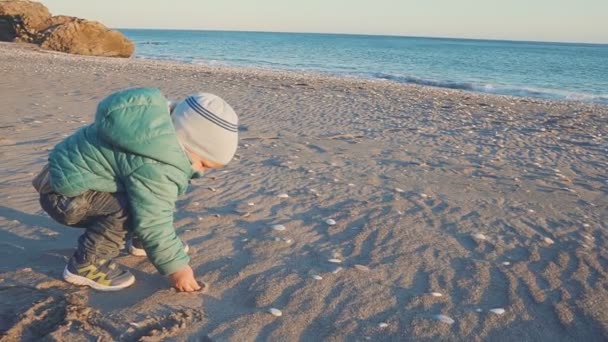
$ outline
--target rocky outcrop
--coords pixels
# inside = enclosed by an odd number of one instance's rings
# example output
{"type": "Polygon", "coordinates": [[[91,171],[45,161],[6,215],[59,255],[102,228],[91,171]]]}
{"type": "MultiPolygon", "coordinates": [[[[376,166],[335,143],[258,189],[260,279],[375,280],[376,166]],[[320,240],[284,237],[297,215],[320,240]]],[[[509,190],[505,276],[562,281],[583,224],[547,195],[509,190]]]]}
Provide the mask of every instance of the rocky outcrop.
{"type": "Polygon", "coordinates": [[[110,29],[98,22],[67,16],[52,16],[45,6],[37,2],[21,0],[0,0],[0,40],[7,41],[26,42],[39,44],[42,48],[57,51],[74,54],[113,57],[130,57],[134,51],[134,44],[118,31],[110,29]]]}
{"type": "Polygon", "coordinates": [[[134,44],[118,31],[110,30],[99,22],[77,19],[62,24],[56,25],[43,33],[41,48],[74,54],[110,57],[130,57],[134,51],[134,44]]]}
{"type": "Polygon", "coordinates": [[[46,22],[51,18],[51,14],[47,8],[40,3],[31,1],[0,1],[0,28],[9,28],[0,33],[0,38],[9,37],[11,41],[14,40],[29,42],[35,42],[37,33],[47,27],[46,22]]]}

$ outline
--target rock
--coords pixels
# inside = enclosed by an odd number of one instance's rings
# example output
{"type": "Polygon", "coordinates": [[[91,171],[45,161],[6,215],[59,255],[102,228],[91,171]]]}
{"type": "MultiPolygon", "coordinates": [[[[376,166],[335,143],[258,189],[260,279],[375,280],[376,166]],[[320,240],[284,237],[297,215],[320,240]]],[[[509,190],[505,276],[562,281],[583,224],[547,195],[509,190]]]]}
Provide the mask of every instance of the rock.
{"type": "Polygon", "coordinates": [[[456,322],[450,317],[445,315],[439,314],[440,315],[436,315],[435,318],[437,320],[450,325],[456,322]]]}
{"type": "Polygon", "coordinates": [[[74,54],[110,57],[130,57],[133,53],[135,48],[133,43],[129,40],[121,33],[117,31],[109,29],[99,22],[76,19],[76,20],[63,24],[51,27],[43,33],[44,37],[41,44],[41,48],[74,54]]]}
{"type": "Polygon", "coordinates": [[[495,308],[488,311],[490,311],[490,312],[495,314],[497,315],[501,315],[505,313],[505,310],[502,308],[495,308]]]}
{"type": "Polygon", "coordinates": [[[37,2],[21,0],[0,1],[0,40],[33,43],[39,44],[42,48],[62,52],[83,55],[90,55],[108,57],[130,57],[133,53],[135,48],[134,44],[118,31],[109,29],[101,23],[69,16],[53,16],[45,6],[37,2]]]}
{"type": "Polygon", "coordinates": [[[51,18],[51,14],[47,8],[42,4],[38,2],[28,1],[0,1],[0,40],[5,41],[18,41],[31,43],[36,42],[37,38],[38,32],[46,28],[47,21],[51,18]]]}
{"type": "Polygon", "coordinates": [[[281,317],[282,315],[282,314],[281,310],[274,308],[270,308],[269,311],[269,313],[276,317],[281,317]]]}

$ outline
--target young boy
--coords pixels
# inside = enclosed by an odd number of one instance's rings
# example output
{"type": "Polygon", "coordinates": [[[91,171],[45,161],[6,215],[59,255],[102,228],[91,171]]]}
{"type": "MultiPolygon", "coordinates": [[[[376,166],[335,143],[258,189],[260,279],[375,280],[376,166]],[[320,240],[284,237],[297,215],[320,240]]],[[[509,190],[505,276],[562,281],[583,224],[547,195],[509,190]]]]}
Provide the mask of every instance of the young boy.
{"type": "Polygon", "coordinates": [[[185,193],[190,179],[199,176],[205,169],[222,167],[230,161],[236,152],[238,137],[238,117],[227,103],[215,95],[202,93],[191,96],[176,105],[170,113],[169,103],[157,88],[136,88],[114,93],[99,103],[93,124],[83,127],[54,147],[49,156],[48,169],[43,171],[33,182],[39,192],[41,207],[56,221],[69,226],[85,228],[85,232],[79,239],[77,248],[64,270],[63,276],[66,281],[78,285],[86,285],[101,291],[116,291],[132,285],[135,280],[133,274],[112,262],[124,245],[127,234],[133,235],[133,244],[129,249],[132,254],[147,256],[161,274],[168,275],[171,285],[179,291],[187,292],[201,290],[188,263],[187,249],[176,234],[173,225],[173,212],[178,196],[185,193]]]}

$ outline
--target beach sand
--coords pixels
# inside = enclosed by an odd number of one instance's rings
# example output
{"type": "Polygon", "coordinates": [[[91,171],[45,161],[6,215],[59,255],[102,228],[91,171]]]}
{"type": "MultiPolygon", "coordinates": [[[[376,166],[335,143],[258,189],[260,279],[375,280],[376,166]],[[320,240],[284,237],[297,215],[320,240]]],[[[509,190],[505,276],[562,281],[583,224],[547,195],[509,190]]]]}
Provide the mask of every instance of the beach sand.
{"type": "Polygon", "coordinates": [[[436,341],[537,341],[608,340],[608,110],[608,105],[499,96],[370,80],[138,60],[81,57],[45,52],[27,46],[4,43],[0,45],[0,202],[0,330],[4,340],[37,340],[42,337],[68,341],[100,340],[299,341],[436,341]],[[123,254],[117,259],[134,273],[138,280],[133,287],[117,293],[102,293],[65,284],[61,277],[66,260],[72,255],[80,230],[55,223],[41,209],[30,181],[46,161],[49,149],[76,129],[92,122],[96,104],[111,92],[134,86],[158,86],[169,98],[178,99],[202,89],[222,96],[235,108],[241,119],[240,143],[236,158],[227,168],[206,173],[177,204],[175,227],[178,234],[191,248],[192,266],[198,278],[211,286],[205,294],[177,294],[147,260],[123,254]],[[272,307],[282,311],[280,318],[268,313],[272,307]],[[272,229],[280,223],[285,230],[272,229]]]}

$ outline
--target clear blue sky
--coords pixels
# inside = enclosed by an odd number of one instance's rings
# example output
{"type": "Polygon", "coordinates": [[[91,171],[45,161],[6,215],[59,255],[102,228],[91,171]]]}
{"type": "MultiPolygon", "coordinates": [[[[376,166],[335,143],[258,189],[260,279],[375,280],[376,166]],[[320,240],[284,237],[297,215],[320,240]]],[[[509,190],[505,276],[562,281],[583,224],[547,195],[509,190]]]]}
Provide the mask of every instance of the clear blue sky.
{"type": "Polygon", "coordinates": [[[120,28],[158,28],[260,31],[353,33],[478,38],[608,43],[608,0],[298,0],[169,0],[42,0],[52,13],[70,15],[100,21],[109,27],[120,28]]]}

